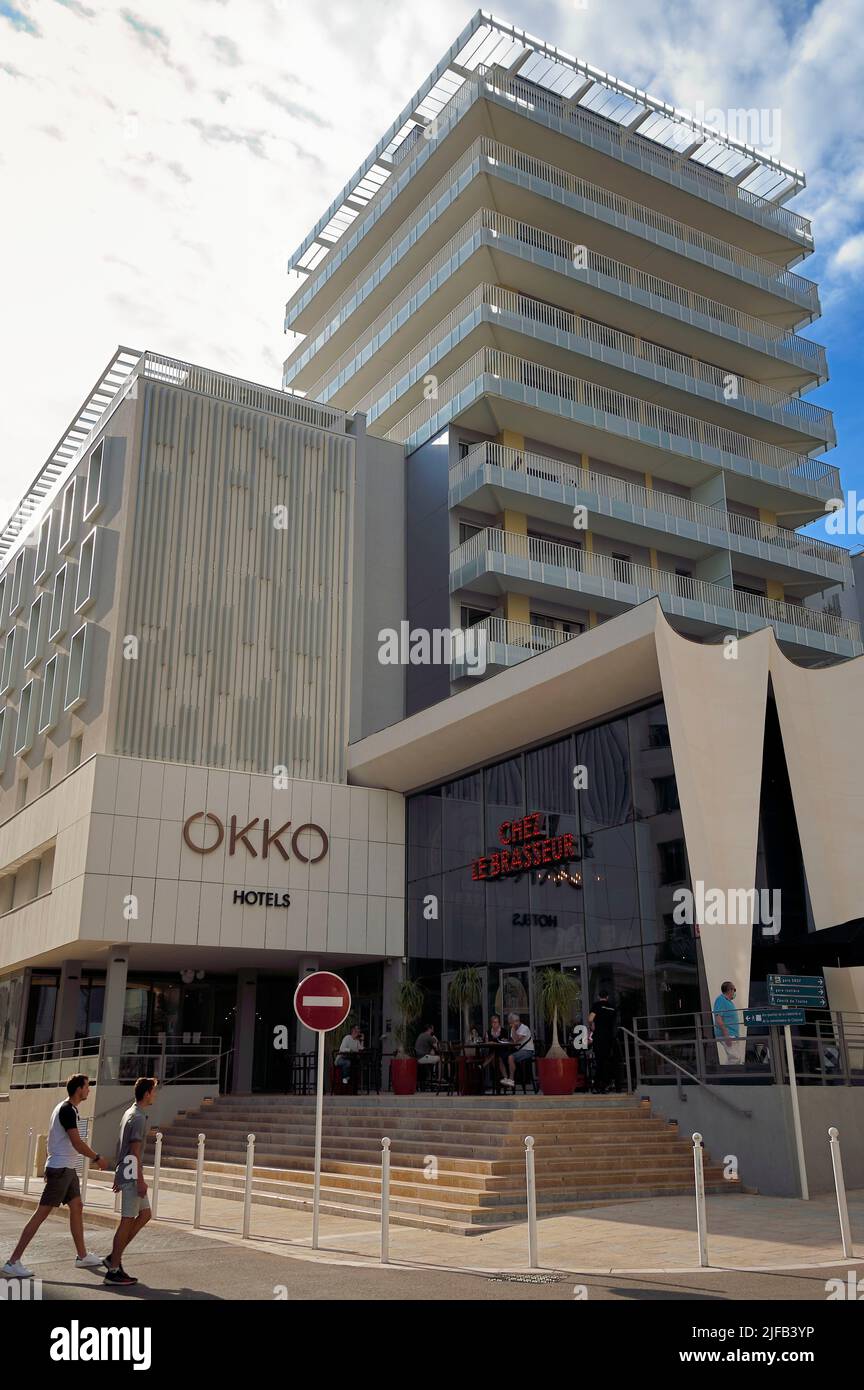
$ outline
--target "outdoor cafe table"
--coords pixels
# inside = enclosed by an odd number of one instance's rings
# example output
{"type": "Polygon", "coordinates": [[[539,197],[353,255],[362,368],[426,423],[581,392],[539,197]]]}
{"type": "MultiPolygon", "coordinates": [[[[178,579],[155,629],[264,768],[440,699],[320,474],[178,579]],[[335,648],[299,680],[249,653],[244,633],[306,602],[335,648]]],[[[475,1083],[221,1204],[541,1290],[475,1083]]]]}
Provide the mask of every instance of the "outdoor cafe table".
{"type": "Polygon", "coordinates": [[[456,1043],[452,1045],[455,1055],[462,1064],[459,1068],[459,1091],[460,1095],[484,1094],[484,1064],[486,1059],[479,1056],[469,1057],[469,1053],[488,1053],[492,1058],[505,1057],[517,1048],[518,1044],[509,1039],[496,1042],[492,1041],[476,1043],[456,1043]]]}

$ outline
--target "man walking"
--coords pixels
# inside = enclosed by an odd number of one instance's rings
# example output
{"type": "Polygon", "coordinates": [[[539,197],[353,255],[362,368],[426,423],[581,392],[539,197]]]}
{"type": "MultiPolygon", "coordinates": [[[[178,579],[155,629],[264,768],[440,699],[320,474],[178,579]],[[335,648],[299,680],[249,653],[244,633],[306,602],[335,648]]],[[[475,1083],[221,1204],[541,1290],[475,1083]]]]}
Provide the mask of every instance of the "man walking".
{"type": "Polygon", "coordinates": [[[136,1278],[127,1274],[121,1265],[125,1249],[152,1217],[143,1168],[143,1156],[150,1118],[145,1114],[155,1099],[158,1082],[155,1078],[142,1077],[136,1081],[134,1091],[135,1103],[128,1108],[121,1119],[116,1161],[114,1191],[121,1192],[121,1218],[116,1231],[111,1253],[104,1262],[107,1266],[105,1284],[128,1287],[138,1282],[136,1278]]]}
{"type": "Polygon", "coordinates": [[[69,1209],[70,1231],[77,1251],[76,1268],[93,1268],[103,1263],[98,1256],[87,1251],[83,1231],[83,1210],[78,1173],[79,1162],[85,1157],[101,1169],[108,1169],[108,1162],[88,1146],[80,1136],[78,1108],[89,1096],[90,1088],[89,1078],[82,1074],[73,1074],[66,1083],[67,1099],[54,1107],[49,1125],[44,1188],[37,1210],[25,1226],[18,1243],[2,1270],[2,1276],[25,1279],[33,1277],[32,1272],[23,1264],[21,1257],[37,1231],[53,1210],[65,1203],[69,1209]]]}
{"type": "Polygon", "coordinates": [[[714,1033],[721,1051],[720,1059],[723,1064],[741,1064],[744,1060],[739,1051],[740,1022],[738,1010],[735,1006],[734,1001],[737,992],[734,983],[729,980],[721,983],[721,991],[715,1000],[713,1005],[714,1033]]]}

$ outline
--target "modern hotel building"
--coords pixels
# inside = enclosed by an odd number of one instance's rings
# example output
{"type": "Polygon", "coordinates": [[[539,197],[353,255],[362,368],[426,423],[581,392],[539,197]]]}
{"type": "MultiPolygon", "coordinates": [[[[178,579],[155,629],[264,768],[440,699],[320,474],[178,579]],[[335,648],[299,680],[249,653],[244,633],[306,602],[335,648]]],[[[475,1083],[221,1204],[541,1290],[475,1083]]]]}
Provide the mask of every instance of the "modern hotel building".
{"type": "Polygon", "coordinates": [[[859,623],[812,605],[823,589],[852,582],[848,551],[800,531],[841,494],[832,418],[809,394],[828,377],[824,349],[802,331],[819,315],[818,289],[801,271],[814,244],[808,220],[788,207],[804,176],[538,40],[478,12],[294,255],[283,392],[248,384],[150,353],[119,352],[3,533],[0,1005],[8,1077],[13,1051],[74,1037],[218,1036],[235,1090],[283,1087],[272,1027],[287,1022],[297,976],[318,964],[348,973],[369,1036],[389,1035],[391,985],[403,970],[421,981],[442,1036],[457,1035],[446,986],[459,965],[478,965],[486,986],[477,1016],[516,1006],[543,1032],[533,993],[536,968],[553,964],[578,974],[582,1003],[607,984],[626,1019],[698,1013],[730,977],[742,1003],[763,1001],[767,971],[825,972],[831,1008],[863,1011],[864,757],[858,736],[864,677],[859,623]],[[444,662],[384,661],[384,634],[472,630],[478,644],[444,662]],[[704,912],[705,891],[745,896],[740,917],[704,912]],[[783,913],[754,922],[753,889],[780,891],[783,913]],[[700,907],[682,923],[675,894],[690,886],[700,907]]]}

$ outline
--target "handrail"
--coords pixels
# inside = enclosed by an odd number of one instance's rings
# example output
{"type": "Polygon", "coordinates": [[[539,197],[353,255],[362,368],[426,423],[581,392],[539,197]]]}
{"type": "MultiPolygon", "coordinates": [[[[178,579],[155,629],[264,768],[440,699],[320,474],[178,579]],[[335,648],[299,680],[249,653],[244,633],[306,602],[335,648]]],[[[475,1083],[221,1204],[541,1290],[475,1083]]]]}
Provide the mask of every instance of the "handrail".
{"type": "MultiPolygon", "coordinates": [[[[233,1047],[203,1059],[193,1067],[169,1079],[159,1079],[160,1087],[164,1085],[169,1086],[175,1084],[202,1066],[211,1062],[220,1063],[223,1057],[229,1056],[235,1051],[233,1047]]],[[[115,1105],[94,1113],[93,1119],[102,1118],[117,1111],[121,1111],[128,1107],[128,1101],[122,1101],[115,1105]]],[[[98,1080],[97,1082],[97,1095],[98,1093],[98,1080]]]]}
{"type": "MultiPolygon", "coordinates": [[[[443,197],[447,195],[473,164],[484,160],[493,166],[502,165],[566,191],[616,214],[720,259],[779,283],[814,307],[818,307],[818,288],[815,283],[775,263],[633,200],[487,136],[479,136],[403,221],[330,309],[329,316],[339,312],[354,294],[361,277],[367,278],[379,269],[443,197]]],[[[313,301],[338,264],[344,263],[373,224],[368,214],[345,243],[315,271],[313,281],[302,286],[303,292],[286,317],[294,317],[313,301]]],[[[383,185],[379,208],[392,201],[400,190],[396,187],[383,185]]]]}
{"type": "MultiPolygon", "coordinates": [[[[450,335],[454,328],[482,305],[491,306],[493,313],[513,314],[575,337],[585,338],[598,347],[618,352],[724,391],[728,388],[730,373],[701,360],[519,292],[484,282],[469,294],[360,399],[350,406],[350,410],[369,414],[370,424],[381,412],[373,409],[391,389],[450,335]]],[[[810,421],[830,424],[832,412],[806,399],[736,374],[734,378],[739,396],[758,402],[810,421]]],[[[371,330],[366,330],[310,390],[310,398],[322,399],[330,384],[350,362],[356,362],[371,330]]]]}
{"type": "Polygon", "coordinates": [[[573,543],[555,542],[495,527],[483,528],[452,551],[450,557],[451,578],[464,566],[487,552],[552,567],[561,568],[660,594],[668,594],[710,607],[738,612],[859,643],[862,639],[860,624],[855,620],[754,594],[739,589],[587,550],[573,543]]]}
{"type": "Polygon", "coordinates": [[[619,1023],[619,1030],[633,1038],[637,1048],[637,1065],[638,1063],[638,1046],[645,1046],[662,1059],[705,1090],[709,1096],[745,1118],[752,1119],[752,1111],[736,1105],[724,1096],[715,1091],[698,1077],[673,1059],[662,1052],[652,1044],[641,1038],[630,1029],[619,1023]]]}
{"type": "Polygon", "coordinates": [[[641,428],[683,440],[699,448],[708,448],[792,475],[815,480],[832,479],[837,470],[822,461],[764,441],[597,383],[546,367],[534,361],[488,347],[477,352],[439,385],[436,397],[420,403],[389,430],[385,437],[404,443],[455,396],[487,375],[499,379],[503,377],[528,389],[555,396],[603,415],[615,416],[641,428]]]}
{"type": "Polygon", "coordinates": [[[489,466],[527,477],[550,480],[572,488],[577,492],[594,491],[609,498],[705,526],[750,538],[762,544],[775,545],[841,566],[851,567],[850,552],[844,547],[779,526],[730,511],[726,507],[695,502],[690,498],[664,492],[658,488],[650,488],[542,455],[484,440],[472,448],[465,457],[454,463],[449,472],[449,487],[453,487],[489,466]]]}
{"type": "MultiPolygon", "coordinates": [[[[388,305],[390,316],[425,285],[476,235],[485,231],[495,237],[503,236],[573,266],[578,255],[580,259],[579,269],[593,271],[653,297],[754,336],[794,356],[809,360],[816,359],[820,370],[824,370],[824,346],[782,327],[592,250],[580,248],[580,244],[488,208],[480,208],[464,225],[425,265],[388,305]]],[[[344,294],[341,308],[332,308],[325,312],[286,361],[285,384],[320,350],[381,281],[363,271],[344,294]]]]}

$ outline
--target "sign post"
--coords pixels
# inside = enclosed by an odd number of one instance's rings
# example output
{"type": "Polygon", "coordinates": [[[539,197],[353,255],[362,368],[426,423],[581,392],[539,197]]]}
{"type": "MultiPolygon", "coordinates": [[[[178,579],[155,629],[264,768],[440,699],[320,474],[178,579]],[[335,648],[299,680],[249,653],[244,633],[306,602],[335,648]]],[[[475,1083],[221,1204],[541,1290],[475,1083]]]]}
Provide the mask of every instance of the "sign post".
{"type": "Polygon", "coordinates": [[[317,1033],[317,1077],[312,1249],[318,1249],[323,1111],[324,1067],[324,1034],[339,1027],[348,1016],[351,1008],[351,994],[346,982],[331,972],[317,971],[300,981],[294,995],[295,1015],[304,1026],[317,1033]]]}
{"type": "Polygon", "coordinates": [[[827,1009],[827,993],[824,978],[820,976],[808,976],[769,974],[766,979],[769,1004],[781,1012],[785,1010],[799,1011],[781,1020],[783,1024],[787,1065],[802,1200],[809,1200],[809,1189],[806,1171],[803,1137],[791,1034],[791,1024],[804,1023],[803,1012],[804,1008],[827,1009]]]}

